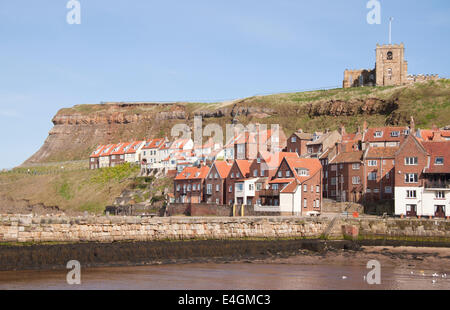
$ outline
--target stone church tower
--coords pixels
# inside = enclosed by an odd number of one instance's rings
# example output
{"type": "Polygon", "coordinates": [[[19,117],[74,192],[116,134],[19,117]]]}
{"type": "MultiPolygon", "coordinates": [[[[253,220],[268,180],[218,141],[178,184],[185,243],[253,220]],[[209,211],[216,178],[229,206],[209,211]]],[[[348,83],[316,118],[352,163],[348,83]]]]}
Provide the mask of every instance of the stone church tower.
{"type": "Polygon", "coordinates": [[[376,78],[376,86],[386,86],[403,85],[407,84],[407,61],[404,59],[405,51],[403,43],[399,45],[377,45],[376,50],[376,66],[375,70],[376,78]]]}
{"type": "Polygon", "coordinates": [[[411,84],[418,82],[430,81],[439,79],[438,75],[407,75],[408,64],[405,58],[405,52],[404,44],[395,44],[381,45],[377,44],[376,51],[376,62],[375,69],[344,70],[343,88],[366,86],[397,86],[411,84]]]}

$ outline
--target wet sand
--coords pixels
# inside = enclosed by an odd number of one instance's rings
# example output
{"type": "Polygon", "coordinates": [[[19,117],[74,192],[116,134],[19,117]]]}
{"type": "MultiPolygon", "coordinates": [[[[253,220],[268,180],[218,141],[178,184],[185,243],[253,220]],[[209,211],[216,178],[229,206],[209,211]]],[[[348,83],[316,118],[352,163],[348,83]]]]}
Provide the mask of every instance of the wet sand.
{"type": "Polygon", "coordinates": [[[398,247],[386,246],[362,246],[359,251],[347,250],[333,250],[321,253],[306,251],[302,251],[298,255],[294,255],[289,257],[269,258],[256,261],[254,263],[269,263],[299,265],[324,265],[347,266],[365,266],[369,260],[378,260],[382,266],[395,268],[400,267],[405,269],[434,270],[437,272],[447,272],[450,279],[450,248],[418,247],[410,247],[402,246],[398,247]]]}

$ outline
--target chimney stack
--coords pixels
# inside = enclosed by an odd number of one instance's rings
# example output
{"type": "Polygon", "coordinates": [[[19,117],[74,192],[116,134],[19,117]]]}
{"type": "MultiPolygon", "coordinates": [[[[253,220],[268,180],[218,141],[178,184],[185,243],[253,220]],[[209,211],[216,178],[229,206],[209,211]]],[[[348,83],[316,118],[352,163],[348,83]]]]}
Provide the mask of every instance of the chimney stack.
{"type": "Polygon", "coordinates": [[[415,133],[415,122],[413,116],[411,116],[410,125],[410,131],[411,135],[414,135],[415,133]]]}

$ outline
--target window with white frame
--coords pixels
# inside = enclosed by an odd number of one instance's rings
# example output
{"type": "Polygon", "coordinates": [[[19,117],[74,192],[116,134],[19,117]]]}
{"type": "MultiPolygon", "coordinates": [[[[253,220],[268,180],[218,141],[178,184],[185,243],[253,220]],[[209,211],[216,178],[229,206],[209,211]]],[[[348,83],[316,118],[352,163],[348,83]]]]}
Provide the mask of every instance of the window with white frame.
{"type": "Polygon", "coordinates": [[[353,176],[352,179],[352,183],[353,185],[357,185],[361,183],[360,177],[358,176],[353,176]]]}
{"type": "Polygon", "coordinates": [[[307,192],[307,184],[304,184],[303,187],[303,191],[306,192],[307,192]]]}
{"type": "Polygon", "coordinates": [[[258,171],[256,168],[253,172],[254,177],[257,177],[258,175],[258,171]]]}
{"type": "Polygon", "coordinates": [[[229,187],[229,191],[231,194],[233,190],[233,186],[231,184],[229,187]]]}
{"type": "Polygon", "coordinates": [[[417,165],[418,163],[418,158],[416,157],[405,157],[405,165],[417,165]]]}
{"type": "Polygon", "coordinates": [[[331,165],[331,171],[336,171],[337,169],[337,165],[331,165]]]}
{"type": "Polygon", "coordinates": [[[296,142],[296,137],[294,137],[296,136],[292,137],[291,142],[294,143],[296,142]]]}
{"type": "Polygon", "coordinates": [[[282,171],[279,171],[278,173],[278,177],[281,178],[282,176],[282,171]]]}
{"type": "Polygon", "coordinates": [[[374,137],[377,138],[381,138],[383,136],[383,132],[381,131],[377,131],[374,133],[374,137]]]}
{"type": "Polygon", "coordinates": [[[220,190],[220,186],[218,183],[216,186],[216,192],[219,192],[220,190]]]}
{"type": "Polygon", "coordinates": [[[318,185],[316,185],[316,193],[320,193],[320,186],[318,185]]]}
{"type": "Polygon", "coordinates": [[[409,173],[405,174],[405,183],[418,183],[418,174],[414,173],[409,173]]]}
{"type": "Polygon", "coordinates": [[[369,160],[368,162],[368,166],[373,167],[377,166],[377,160],[369,160]]]}
{"type": "Polygon", "coordinates": [[[391,133],[391,137],[399,137],[400,136],[400,132],[398,131],[392,131],[391,133]]]}
{"type": "Polygon", "coordinates": [[[368,176],[368,180],[372,181],[376,181],[377,179],[377,172],[370,172],[368,176]]]}
{"type": "Polygon", "coordinates": [[[390,186],[386,186],[385,189],[385,193],[391,194],[392,192],[392,187],[390,186]]]}
{"type": "Polygon", "coordinates": [[[288,169],[286,172],[286,177],[290,177],[290,172],[288,169]]]}
{"type": "Polygon", "coordinates": [[[444,165],[444,157],[436,157],[435,160],[435,165],[444,165]]]}
{"type": "Polygon", "coordinates": [[[438,199],[445,199],[445,192],[443,191],[436,191],[435,194],[435,198],[438,199]]]}
{"type": "Polygon", "coordinates": [[[305,197],[304,200],[303,204],[304,208],[307,208],[307,200],[305,197]]]}
{"type": "Polygon", "coordinates": [[[331,179],[331,185],[336,185],[337,181],[337,179],[338,178],[334,177],[332,178],[331,179]]]}
{"type": "Polygon", "coordinates": [[[406,198],[408,198],[412,199],[417,198],[417,194],[416,190],[407,190],[406,193],[406,198]]]}
{"type": "Polygon", "coordinates": [[[179,185],[177,185],[177,191],[180,191],[181,186],[179,185]]]}
{"type": "Polygon", "coordinates": [[[352,165],[352,169],[355,170],[360,170],[360,164],[358,163],[353,163],[352,165]]]}

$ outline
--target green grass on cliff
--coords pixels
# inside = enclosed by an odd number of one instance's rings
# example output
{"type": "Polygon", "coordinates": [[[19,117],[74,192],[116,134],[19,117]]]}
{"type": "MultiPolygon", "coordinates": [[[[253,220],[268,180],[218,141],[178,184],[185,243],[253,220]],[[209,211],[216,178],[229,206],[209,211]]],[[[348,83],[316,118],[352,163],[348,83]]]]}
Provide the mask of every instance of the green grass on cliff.
{"type": "MultiPolygon", "coordinates": [[[[22,200],[28,201],[31,205],[43,203],[47,206],[57,206],[68,213],[78,213],[86,211],[93,213],[102,213],[106,205],[111,204],[114,200],[122,191],[133,183],[133,180],[139,172],[139,167],[133,166],[127,164],[109,168],[93,170],[87,169],[88,161],[83,169],[78,163],[73,164],[79,169],[61,169],[61,164],[46,164],[39,166],[24,167],[7,173],[0,173],[0,213],[2,213],[2,208],[22,200]]],[[[71,167],[70,163],[65,163],[65,167],[71,167]]]]}

